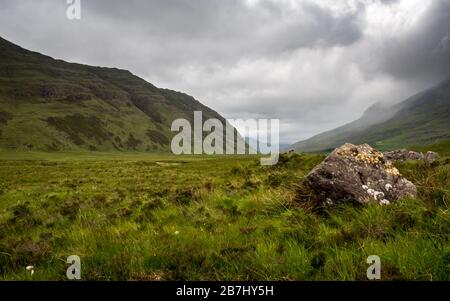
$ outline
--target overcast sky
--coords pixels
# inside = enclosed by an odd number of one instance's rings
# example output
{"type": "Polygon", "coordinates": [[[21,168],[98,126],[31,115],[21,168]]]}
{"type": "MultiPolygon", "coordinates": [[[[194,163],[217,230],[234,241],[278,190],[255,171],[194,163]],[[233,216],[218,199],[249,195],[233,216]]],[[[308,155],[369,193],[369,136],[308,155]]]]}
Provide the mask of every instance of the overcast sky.
{"type": "Polygon", "coordinates": [[[69,21],[66,16],[67,0],[0,0],[0,36],[28,49],[73,62],[127,69],[157,86],[188,93],[228,118],[280,118],[282,142],[295,142],[356,119],[372,104],[379,101],[392,102],[399,101],[450,76],[450,0],[193,0],[81,0],[81,21],[69,21]]]}

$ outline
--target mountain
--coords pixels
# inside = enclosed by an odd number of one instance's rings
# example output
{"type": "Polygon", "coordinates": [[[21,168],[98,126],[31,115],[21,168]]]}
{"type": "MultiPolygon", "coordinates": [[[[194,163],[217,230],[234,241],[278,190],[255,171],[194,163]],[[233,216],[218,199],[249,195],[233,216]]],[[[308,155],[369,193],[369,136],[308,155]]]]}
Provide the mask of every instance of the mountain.
{"type": "Polygon", "coordinates": [[[159,88],[125,70],[89,66],[57,60],[35,52],[29,51],[0,38],[0,150],[76,151],[81,150],[110,151],[169,151],[171,139],[175,133],[170,132],[171,122],[178,117],[193,121],[193,111],[202,111],[204,120],[208,118],[216,118],[225,121],[218,113],[205,106],[187,94],[159,88]]]}
{"type": "Polygon", "coordinates": [[[388,150],[414,146],[422,146],[432,144],[450,139],[450,79],[432,88],[419,93],[395,105],[376,104],[368,109],[360,119],[333,130],[322,133],[311,138],[294,144],[289,148],[296,151],[307,152],[327,152],[347,142],[356,144],[367,143],[381,150],[388,150]]]}

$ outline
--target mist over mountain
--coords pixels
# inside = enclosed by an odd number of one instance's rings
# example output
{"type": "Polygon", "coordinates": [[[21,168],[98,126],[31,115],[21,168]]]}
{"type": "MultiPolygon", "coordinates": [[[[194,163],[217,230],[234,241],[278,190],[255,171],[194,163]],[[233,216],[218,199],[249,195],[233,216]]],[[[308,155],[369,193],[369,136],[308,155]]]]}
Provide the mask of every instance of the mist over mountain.
{"type": "Polygon", "coordinates": [[[293,144],[290,149],[305,152],[315,152],[328,151],[347,142],[358,144],[363,143],[368,143],[382,150],[387,150],[411,146],[420,146],[427,145],[450,139],[450,78],[434,87],[421,92],[395,105],[391,105],[379,103],[372,106],[367,110],[360,119],[330,131],[325,132],[303,141],[293,144]]]}

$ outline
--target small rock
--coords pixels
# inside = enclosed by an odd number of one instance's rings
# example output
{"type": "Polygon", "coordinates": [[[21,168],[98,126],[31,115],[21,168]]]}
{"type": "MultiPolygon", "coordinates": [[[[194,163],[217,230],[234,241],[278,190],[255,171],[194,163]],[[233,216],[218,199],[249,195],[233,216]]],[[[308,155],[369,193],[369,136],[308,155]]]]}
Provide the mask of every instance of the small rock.
{"type": "Polygon", "coordinates": [[[384,154],[385,159],[395,162],[400,161],[415,160],[419,160],[424,161],[428,163],[431,163],[439,159],[439,155],[437,153],[429,151],[426,154],[418,152],[403,149],[399,150],[398,150],[386,152],[384,154]]]}
{"type": "Polygon", "coordinates": [[[346,202],[354,202],[362,204],[374,203],[386,205],[396,201],[405,196],[416,196],[417,192],[415,185],[403,177],[390,160],[386,160],[383,154],[366,144],[360,145],[347,144],[336,149],[321,163],[314,168],[306,177],[307,181],[318,197],[324,205],[346,202]]]}

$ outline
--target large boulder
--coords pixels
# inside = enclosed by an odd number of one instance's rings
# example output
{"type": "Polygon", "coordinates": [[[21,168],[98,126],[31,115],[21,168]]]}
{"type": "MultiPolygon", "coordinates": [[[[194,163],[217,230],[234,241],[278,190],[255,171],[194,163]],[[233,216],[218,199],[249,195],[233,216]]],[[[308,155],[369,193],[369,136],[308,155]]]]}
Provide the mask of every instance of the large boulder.
{"type": "Polygon", "coordinates": [[[393,165],[391,161],[385,159],[382,153],[365,144],[361,145],[355,145],[347,143],[333,151],[323,162],[318,165],[308,174],[306,178],[310,186],[323,204],[334,204],[344,202],[354,202],[362,204],[367,204],[373,202],[381,204],[389,204],[396,201],[405,196],[416,196],[417,190],[414,184],[404,178],[397,169],[393,165]]]}
{"type": "Polygon", "coordinates": [[[438,159],[439,159],[439,155],[435,152],[429,151],[426,153],[422,153],[408,150],[404,149],[400,149],[402,150],[398,150],[386,152],[384,154],[385,159],[395,162],[399,161],[416,160],[420,160],[424,161],[428,163],[431,163],[438,159]]]}

